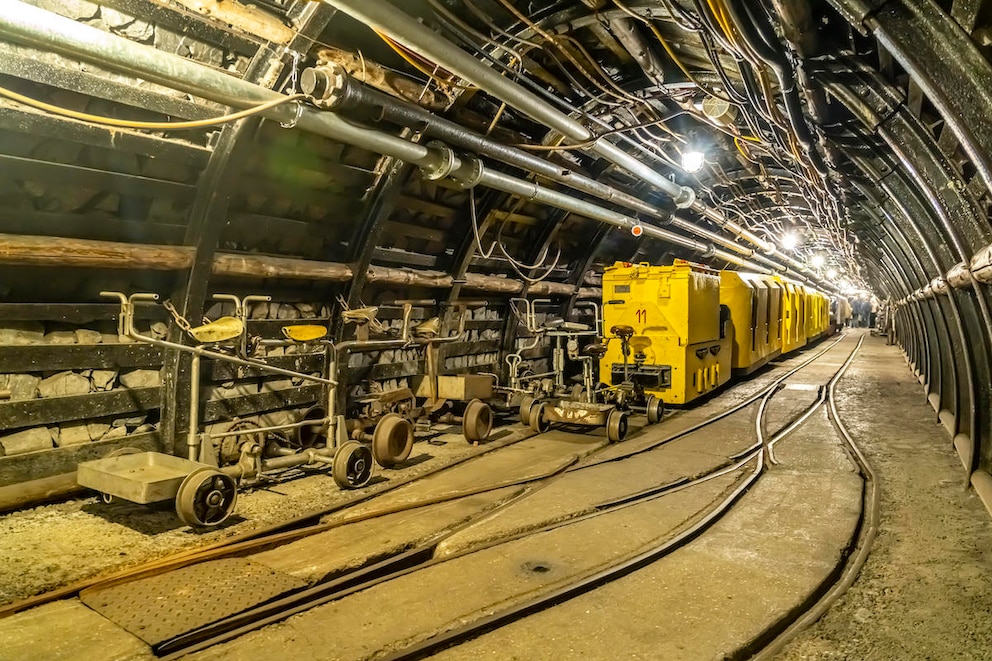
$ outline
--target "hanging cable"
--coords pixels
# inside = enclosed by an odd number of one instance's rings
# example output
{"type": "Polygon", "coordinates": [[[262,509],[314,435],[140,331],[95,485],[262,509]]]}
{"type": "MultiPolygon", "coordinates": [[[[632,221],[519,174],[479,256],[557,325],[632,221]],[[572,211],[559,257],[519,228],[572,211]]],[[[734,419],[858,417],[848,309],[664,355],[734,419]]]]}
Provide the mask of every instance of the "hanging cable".
{"type": "Polygon", "coordinates": [[[0,86],[0,95],[28,106],[61,116],[93,123],[121,128],[172,131],[205,128],[235,121],[266,111],[283,104],[291,102],[300,103],[307,97],[303,94],[289,95],[263,103],[235,113],[197,120],[173,122],[157,122],[126,120],[90,114],[47,103],[18,93],[0,86]]]}

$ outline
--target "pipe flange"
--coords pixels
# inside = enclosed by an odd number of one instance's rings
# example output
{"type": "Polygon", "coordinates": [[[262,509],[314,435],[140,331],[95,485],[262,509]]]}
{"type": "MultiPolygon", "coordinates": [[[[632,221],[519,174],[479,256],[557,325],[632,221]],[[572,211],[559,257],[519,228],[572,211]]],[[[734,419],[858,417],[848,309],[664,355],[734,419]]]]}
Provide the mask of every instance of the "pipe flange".
{"type": "Polygon", "coordinates": [[[437,161],[432,164],[423,165],[419,168],[425,179],[433,181],[443,179],[451,175],[456,159],[453,150],[443,143],[435,140],[427,143],[427,148],[437,157],[437,161]]]}
{"type": "Polygon", "coordinates": [[[706,250],[701,253],[701,257],[705,259],[712,258],[716,253],[716,248],[714,244],[707,244],[706,250]]]}
{"type": "Polygon", "coordinates": [[[465,156],[462,160],[460,167],[451,174],[452,178],[460,188],[465,189],[473,188],[481,182],[485,169],[481,160],[473,157],[465,156]]]}
{"type": "Polygon", "coordinates": [[[280,122],[280,127],[287,129],[292,129],[296,127],[304,112],[304,104],[299,99],[293,103],[295,103],[295,114],[288,122],[280,122]]]}
{"type": "Polygon", "coordinates": [[[694,189],[684,186],[682,186],[676,196],[674,196],[674,202],[677,208],[684,209],[691,207],[696,202],[696,195],[694,189]]]}
{"type": "Polygon", "coordinates": [[[322,66],[305,68],[300,77],[301,91],[311,97],[315,105],[323,109],[330,109],[339,106],[344,97],[344,92],[347,86],[348,75],[344,68],[336,63],[331,63],[322,66]]]}

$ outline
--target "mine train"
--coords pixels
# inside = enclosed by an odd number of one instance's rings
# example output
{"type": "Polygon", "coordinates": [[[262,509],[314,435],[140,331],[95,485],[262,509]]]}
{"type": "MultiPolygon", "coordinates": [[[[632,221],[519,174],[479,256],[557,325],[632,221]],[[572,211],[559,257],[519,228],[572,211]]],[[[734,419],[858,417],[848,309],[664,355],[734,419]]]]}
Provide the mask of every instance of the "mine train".
{"type": "Polygon", "coordinates": [[[775,276],[726,270],[720,271],[677,259],[670,267],[618,262],[606,268],[602,280],[602,323],[606,336],[621,339],[608,341],[599,366],[599,380],[610,387],[632,384],[647,398],[654,397],[669,405],[684,405],[719,388],[736,375],[749,374],[779,356],[787,354],[833,332],[838,324],[831,316],[831,298],[807,286],[775,276]]]}

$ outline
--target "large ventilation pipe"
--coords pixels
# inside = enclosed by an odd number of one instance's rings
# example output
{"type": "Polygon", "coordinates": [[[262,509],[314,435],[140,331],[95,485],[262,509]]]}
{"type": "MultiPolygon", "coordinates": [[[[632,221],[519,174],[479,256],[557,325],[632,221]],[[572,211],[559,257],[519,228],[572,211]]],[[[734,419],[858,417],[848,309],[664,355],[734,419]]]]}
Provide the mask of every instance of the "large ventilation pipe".
{"type": "MultiPolygon", "coordinates": [[[[12,11],[0,14],[0,36],[15,42],[92,62],[101,66],[234,107],[245,108],[279,98],[283,95],[181,57],[101,31],[17,0],[5,0],[12,11]]],[[[542,203],[625,229],[640,226],[645,234],[755,271],[769,273],[768,268],[707,244],[653,225],[643,225],[637,219],[531,182],[487,169],[478,158],[460,157],[444,145],[423,145],[350,122],[334,113],[299,104],[295,107],[277,106],[260,113],[266,118],[283,123],[296,123],[300,128],[325,137],[418,165],[426,177],[433,179],[451,178],[466,187],[481,185],[542,203]]],[[[804,279],[802,275],[786,270],[785,274],[804,279]]]]}
{"type": "MultiPolygon", "coordinates": [[[[595,138],[592,132],[578,121],[557,109],[520,85],[503,76],[388,2],[370,2],[366,0],[323,0],[345,13],[458,76],[511,106],[576,142],[587,142],[595,138]]],[[[697,200],[692,189],[675,183],[605,139],[595,141],[586,149],[636,176],[671,197],[678,208],[692,208],[724,228],[749,241],[770,256],[775,256],[800,273],[812,275],[812,271],[803,264],[777,251],[775,247],[697,200]]]]}
{"type": "MultiPolygon", "coordinates": [[[[181,57],[110,34],[16,0],[6,0],[11,11],[0,14],[0,36],[12,41],[92,62],[111,69],[234,107],[249,107],[284,96],[181,57]]],[[[627,229],[640,226],[645,234],[753,270],[768,272],[764,267],[701,242],[656,226],[642,225],[637,219],[531,182],[487,169],[478,158],[460,157],[443,145],[426,146],[349,122],[332,112],[322,111],[300,104],[295,109],[277,105],[261,114],[280,123],[295,122],[301,128],[319,135],[418,165],[426,177],[433,179],[449,177],[467,187],[482,185],[627,229]]]]}
{"type": "MultiPolygon", "coordinates": [[[[503,144],[435,114],[426,109],[372,89],[355,80],[340,66],[333,64],[305,69],[301,77],[301,87],[305,93],[312,96],[320,107],[343,112],[353,111],[376,121],[386,121],[393,124],[415,127],[417,131],[450,144],[522,169],[662,221],[748,257],[756,256],[754,251],[733,241],[683,218],[675,217],[645,201],[572,170],[553,163],[518,148],[503,144]]],[[[778,271],[784,271],[786,267],[757,255],[758,260],[778,271]]]]}

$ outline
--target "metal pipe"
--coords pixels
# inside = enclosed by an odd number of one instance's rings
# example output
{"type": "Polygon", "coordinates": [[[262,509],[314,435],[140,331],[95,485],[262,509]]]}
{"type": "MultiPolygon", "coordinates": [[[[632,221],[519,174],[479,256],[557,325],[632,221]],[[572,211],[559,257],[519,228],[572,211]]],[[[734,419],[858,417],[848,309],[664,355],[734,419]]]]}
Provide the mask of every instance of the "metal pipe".
{"type": "MultiPolygon", "coordinates": [[[[585,142],[595,138],[594,134],[581,123],[547,103],[531,92],[497,72],[389,3],[364,0],[323,0],[329,4],[460,77],[574,141],[585,142]]],[[[677,184],[608,141],[600,139],[589,145],[589,150],[644,180],[673,198],[681,209],[693,204],[696,195],[692,189],[677,184]]]]}
{"type": "MultiPolygon", "coordinates": [[[[18,42],[86,60],[135,76],[236,107],[247,107],[283,96],[278,93],[238,79],[181,57],[110,34],[16,0],[8,0],[18,10],[0,14],[0,35],[18,42]]],[[[285,123],[296,121],[301,128],[326,137],[419,165],[432,178],[440,179],[468,164],[477,169],[464,176],[479,175],[474,182],[571,211],[581,213],[627,229],[642,224],[635,219],[523,180],[486,170],[480,161],[474,160],[463,163],[443,146],[431,148],[388,134],[351,123],[335,114],[300,105],[300,115],[297,121],[295,111],[282,105],[262,114],[268,118],[285,123]]],[[[643,226],[647,234],[708,254],[714,254],[710,246],[654,226],[643,226]]],[[[726,260],[740,264],[737,258],[726,260]]]]}
{"type": "Polygon", "coordinates": [[[198,461],[200,453],[198,432],[199,422],[199,394],[200,372],[200,355],[194,354],[191,361],[190,376],[190,393],[189,416],[189,423],[187,435],[187,458],[194,461],[198,461]]]}
{"type": "Polygon", "coordinates": [[[301,76],[301,87],[304,93],[314,96],[319,106],[336,111],[356,110],[376,121],[384,121],[403,126],[412,126],[426,135],[442,140],[447,143],[528,171],[605,200],[662,220],[667,220],[669,215],[647,202],[573,170],[554,163],[518,148],[498,142],[452,121],[440,117],[426,109],[367,87],[352,77],[339,65],[332,64],[305,69],[301,76]]]}
{"type": "MultiPolygon", "coordinates": [[[[245,108],[283,97],[280,93],[245,81],[219,70],[212,69],[188,59],[128,40],[17,0],[4,0],[4,11],[0,13],[0,36],[22,44],[80,59],[155,83],[238,108],[245,108]]],[[[429,162],[438,156],[424,146],[379,131],[354,124],[333,113],[328,113],[300,104],[293,107],[286,103],[261,114],[266,118],[286,124],[294,123],[305,130],[342,142],[415,163],[429,162]]]]}
{"type": "MultiPolygon", "coordinates": [[[[235,107],[249,107],[283,95],[178,56],[116,36],[16,0],[6,0],[15,10],[0,14],[0,36],[35,47],[82,59],[125,73],[235,107]]],[[[296,123],[300,128],[338,141],[419,165],[430,178],[438,179],[450,176],[468,185],[480,184],[629,229],[641,225],[646,234],[761,272],[770,272],[765,267],[703,243],[652,225],[643,225],[636,219],[524,180],[488,170],[476,158],[462,161],[441,145],[432,148],[352,123],[331,112],[322,111],[299,104],[296,110],[280,105],[263,113],[267,118],[284,123],[296,123]]],[[[658,187],[679,194],[691,190],[678,186],[610,143],[599,141],[598,153],[650,181],[661,180],[658,187]]],[[[141,339],[155,344],[240,364],[264,368],[276,373],[297,375],[253,361],[240,361],[229,356],[146,338],[141,339]]],[[[568,123],[574,136],[591,135],[584,127],[520,88],[529,100],[526,107],[543,108],[548,118],[568,123]]],[[[434,42],[442,42],[488,74],[486,81],[492,78],[515,89],[519,88],[414,21],[413,32],[421,36],[425,30],[434,42]]],[[[379,3],[365,3],[379,13],[390,11],[379,3]]],[[[335,0],[351,7],[350,1],[335,0]]],[[[726,219],[710,210],[726,224],[726,219]]],[[[309,380],[327,382],[310,376],[309,380]]]]}
{"type": "MultiPolygon", "coordinates": [[[[426,27],[393,5],[362,0],[323,0],[344,12],[460,77],[575,141],[584,142],[596,137],[585,126],[484,64],[426,27]]],[[[587,149],[635,175],[672,197],[679,208],[691,208],[767,252],[775,253],[769,243],[699,202],[691,188],[678,185],[607,140],[597,140],[587,149]]],[[[781,254],[798,273],[812,273],[804,265],[781,254]]],[[[739,263],[736,258],[731,263],[739,263]]]]}

